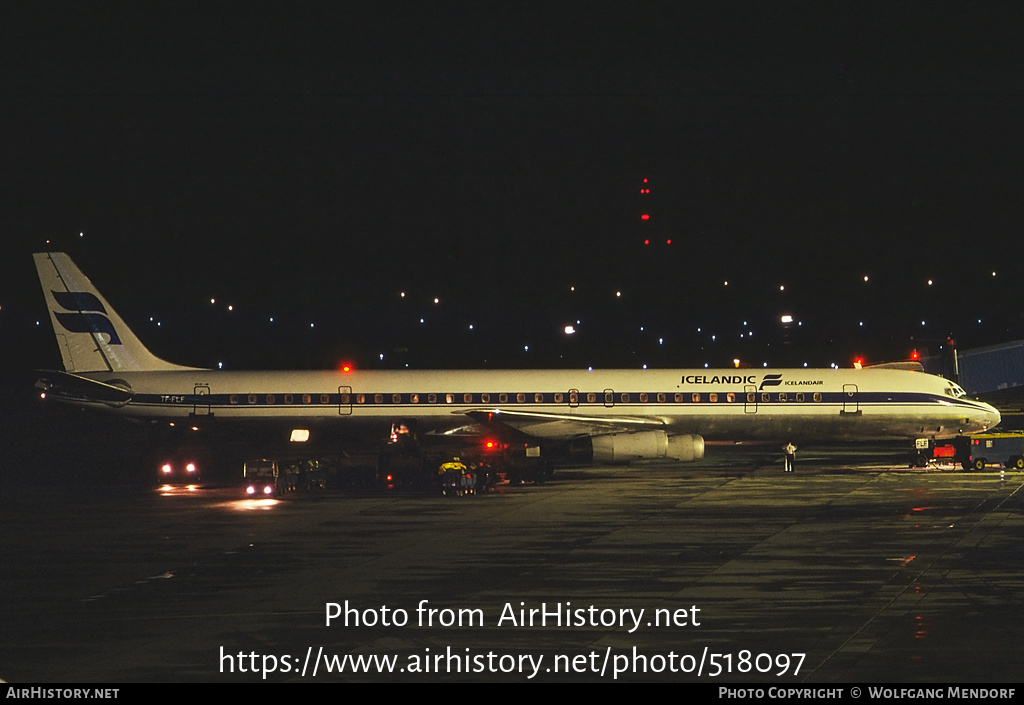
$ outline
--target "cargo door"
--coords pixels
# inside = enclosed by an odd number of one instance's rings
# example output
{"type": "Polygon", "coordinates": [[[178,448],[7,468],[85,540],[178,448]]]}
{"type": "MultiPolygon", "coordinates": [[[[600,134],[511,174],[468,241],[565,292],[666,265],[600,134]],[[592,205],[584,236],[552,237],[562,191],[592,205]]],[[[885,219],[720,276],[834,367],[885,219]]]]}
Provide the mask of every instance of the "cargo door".
{"type": "Polygon", "coordinates": [[[843,387],[843,403],[841,415],[860,415],[859,402],[859,391],[857,385],[851,384],[845,384],[843,387]]]}
{"type": "Polygon", "coordinates": [[[194,403],[192,416],[207,416],[211,414],[210,393],[210,387],[207,385],[195,385],[194,390],[194,403]]]}
{"type": "Polygon", "coordinates": [[[758,404],[758,398],[757,387],[754,385],[744,385],[744,407],[745,413],[751,414],[757,412],[758,404]]]}

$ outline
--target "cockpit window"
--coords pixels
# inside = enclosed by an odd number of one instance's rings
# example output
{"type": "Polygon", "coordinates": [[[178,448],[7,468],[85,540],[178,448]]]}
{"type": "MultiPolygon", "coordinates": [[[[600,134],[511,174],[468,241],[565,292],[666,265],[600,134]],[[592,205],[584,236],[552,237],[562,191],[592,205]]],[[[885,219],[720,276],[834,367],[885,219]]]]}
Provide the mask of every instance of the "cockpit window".
{"type": "Polygon", "coordinates": [[[951,383],[946,389],[945,392],[947,395],[956,398],[960,398],[966,396],[966,392],[960,386],[951,383]]]}

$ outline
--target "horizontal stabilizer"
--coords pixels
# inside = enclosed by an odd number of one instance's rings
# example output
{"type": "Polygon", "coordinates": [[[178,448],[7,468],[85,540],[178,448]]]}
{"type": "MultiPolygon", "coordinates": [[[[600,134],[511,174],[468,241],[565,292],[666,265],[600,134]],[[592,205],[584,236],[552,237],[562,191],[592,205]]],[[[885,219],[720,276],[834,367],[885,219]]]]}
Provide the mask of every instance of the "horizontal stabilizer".
{"type": "Polygon", "coordinates": [[[122,386],[94,380],[74,374],[60,371],[43,370],[38,372],[39,377],[34,385],[47,393],[51,393],[65,398],[101,402],[112,404],[124,404],[131,400],[133,393],[126,383],[122,386]]]}

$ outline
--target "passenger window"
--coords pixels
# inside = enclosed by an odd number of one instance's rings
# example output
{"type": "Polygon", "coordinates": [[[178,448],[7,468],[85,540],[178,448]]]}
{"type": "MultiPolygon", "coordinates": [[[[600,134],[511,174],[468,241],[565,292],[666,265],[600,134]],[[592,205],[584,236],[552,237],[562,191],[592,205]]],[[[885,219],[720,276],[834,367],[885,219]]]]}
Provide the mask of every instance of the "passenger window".
{"type": "Polygon", "coordinates": [[[640,402],[646,403],[648,400],[648,394],[646,393],[640,393],[639,398],[640,402]]]}
{"type": "Polygon", "coordinates": [[[691,398],[693,403],[698,403],[701,401],[701,397],[700,393],[693,393],[691,398]]]}
{"type": "Polygon", "coordinates": [[[735,393],[727,393],[726,401],[730,403],[734,402],[735,400],[735,393]]]}
{"type": "Polygon", "coordinates": [[[229,399],[231,404],[237,404],[238,402],[238,395],[233,394],[232,396],[231,394],[229,399]]]}
{"type": "Polygon", "coordinates": [[[780,392],[779,395],[779,401],[782,402],[786,402],[788,398],[786,393],[784,392],[780,392]]]}
{"type": "Polygon", "coordinates": [[[488,393],[482,393],[481,396],[481,402],[484,403],[489,403],[490,401],[490,394],[488,393]]]}
{"type": "Polygon", "coordinates": [[[516,397],[517,402],[522,403],[524,403],[526,398],[524,393],[518,393],[516,397]]]}
{"type": "Polygon", "coordinates": [[[374,397],[374,403],[378,404],[383,403],[383,395],[381,394],[375,394],[374,397]]]}
{"type": "Polygon", "coordinates": [[[821,402],[822,400],[822,394],[819,392],[815,392],[813,395],[813,400],[816,402],[821,402]]]}
{"type": "Polygon", "coordinates": [[[629,403],[630,401],[630,394],[628,393],[622,393],[621,396],[621,401],[624,403],[629,403]]]}
{"type": "Polygon", "coordinates": [[[302,403],[307,404],[311,403],[311,395],[305,393],[302,397],[302,403]]]}
{"type": "Polygon", "coordinates": [[[799,402],[803,402],[804,400],[804,393],[800,392],[799,391],[796,395],[796,401],[799,402]]]}
{"type": "Polygon", "coordinates": [[[356,403],[359,404],[364,404],[366,398],[364,394],[357,394],[356,397],[356,403]]]}
{"type": "Polygon", "coordinates": [[[507,393],[500,393],[499,396],[499,402],[502,403],[507,403],[509,398],[507,393]]]}
{"type": "Polygon", "coordinates": [[[289,394],[286,394],[284,398],[284,403],[288,404],[292,404],[293,402],[293,395],[289,394]]]}
{"type": "Polygon", "coordinates": [[[762,396],[762,402],[769,402],[770,400],[770,394],[768,393],[763,393],[762,396]]]}
{"type": "Polygon", "coordinates": [[[465,393],[463,399],[464,399],[464,403],[472,403],[473,401],[473,395],[470,393],[465,393]]]}
{"type": "Polygon", "coordinates": [[[555,393],[554,397],[554,401],[557,403],[562,403],[564,398],[563,394],[561,393],[555,393]]]}
{"type": "Polygon", "coordinates": [[[674,398],[675,403],[679,403],[683,401],[683,394],[681,393],[675,393],[674,398]]]}
{"type": "Polygon", "coordinates": [[[594,393],[587,393],[587,401],[588,403],[592,403],[596,402],[596,394],[594,393]]]}
{"type": "Polygon", "coordinates": [[[418,394],[411,394],[410,399],[411,403],[415,404],[418,403],[420,398],[418,394]]]}
{"type": "Polygon", "coordinates": [[[328,404],[330,400],[329,399],[329,395],[327,394],[323,394],[321,395],[320,396],[320,402],[323,404],[328,404]]]}
{"type": "Polygon", "coordinates": [[[428,403],[432,404],[437,402],[437,397],[436,393],[428,393],[428,403]]]}
{"type": "Polygon", "coordinates": [[[397,404],[401,403],[401,394],[396,393],[392,395],[392,402],[396,404],[397,404]]]}
{"type": "Polygon", "coordinates": [[[447,394],[446,395],[446,404],[450,404],[454,402],[454,395],[450,393],[449,393],[447,394]]]}
{"type": "Polygon", "coordinates": [[[606,404],[613,404],[614,402],[614,397],[613,393],[609,392],[606,392],[604,396],[604,400],[606,404]]]}
{"type": "Polygon", "coordinates": [[[536,393],[535,396],[535,402],[540,403],[544,402],[544,395],[541,393],[536,393]]]}
{"type": "Polygon", "coordinates": [[[666,397],[664,393],[658,393],[657,396],[657,401],[660,403],[664,403],[666,399],[666,397]]]}
{"type": "Polygon", "coordinates": [[[717,393],[710,393],[709,396],[709,402],[710,402],[714,403],[718,401],[718,397],[717,393]]]}
{"type": "Polygon", "coordinates": [[[275,403],[275,395],[271,394],[267,394],[269,395],[266,395],[266,402],[267,404],[271,404],[275,403]]]}
{"type": "Polygon", "coordinates": [[[248,395],[248,403],[251,404],[255,404],[257,400],[257,398],[255,394],[252,394],[248,395]]]}
{"type": "Polygon", "coordinates": [[[756,397],[755,393],[750,392],[746,394],[746,399],[747,403],[755,403],[756,399],[756,397]]]}

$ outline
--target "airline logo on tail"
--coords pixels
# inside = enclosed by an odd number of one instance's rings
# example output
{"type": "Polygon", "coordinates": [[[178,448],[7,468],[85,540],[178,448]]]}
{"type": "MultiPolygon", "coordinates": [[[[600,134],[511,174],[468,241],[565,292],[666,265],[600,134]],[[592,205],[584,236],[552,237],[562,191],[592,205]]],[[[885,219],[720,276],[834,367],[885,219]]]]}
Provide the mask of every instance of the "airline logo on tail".
{"type": "Polygon", "coordinates": [[[54,312],[55,317],[62,327],[70,333],[99,333],[106,334],[109,338],[109,344],[121,345],[121,341],[103,305],[95,295],[85,292],[60,292],[51,290],[52,295],[59,306],[74,313],[54,312]]]}

